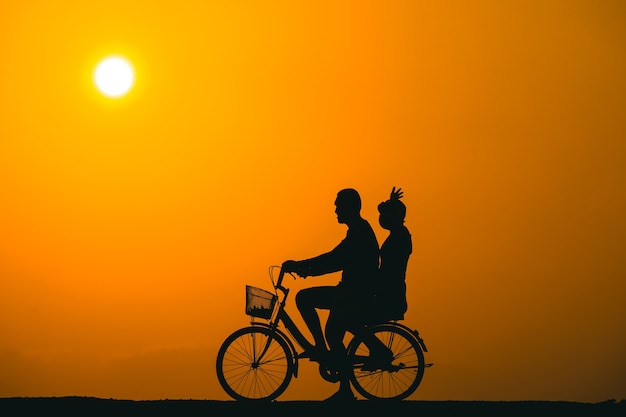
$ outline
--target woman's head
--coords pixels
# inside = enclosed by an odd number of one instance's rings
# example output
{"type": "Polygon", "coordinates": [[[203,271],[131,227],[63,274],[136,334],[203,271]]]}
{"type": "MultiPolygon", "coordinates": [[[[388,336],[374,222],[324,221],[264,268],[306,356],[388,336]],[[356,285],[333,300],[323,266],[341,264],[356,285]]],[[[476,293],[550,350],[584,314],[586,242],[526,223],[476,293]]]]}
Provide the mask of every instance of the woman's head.
{"type": "Polygon", "coordinates": [[[384,228],[389,230],[391,228],[403,225],[406,214],[406,206],[398,199],[391,199],[378,204],[379,218],[379,224],[384,228]]]}

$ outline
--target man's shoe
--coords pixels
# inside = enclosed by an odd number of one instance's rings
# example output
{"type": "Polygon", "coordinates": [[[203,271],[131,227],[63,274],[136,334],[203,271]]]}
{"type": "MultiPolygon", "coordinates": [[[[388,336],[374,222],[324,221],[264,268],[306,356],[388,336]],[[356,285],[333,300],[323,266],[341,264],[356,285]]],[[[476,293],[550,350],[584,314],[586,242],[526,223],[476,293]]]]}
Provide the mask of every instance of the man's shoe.
{"type": "Polygon", "coordinates": [[[325,359],[329,356],[329,351],[325,349],[321,349],[314,347],[304,351],[298,355],[299,360],[300,359],[306,358],[312,361],[317,361],[317,362],[321,361],[325,359]]]}
{"type": "Polygon", "coordinates": [[[323,401],[328,402],[347,402],[356,401],[356,398],[352,392],[348,390],[341,390],[337,391],[337,392],[323,401]]]}

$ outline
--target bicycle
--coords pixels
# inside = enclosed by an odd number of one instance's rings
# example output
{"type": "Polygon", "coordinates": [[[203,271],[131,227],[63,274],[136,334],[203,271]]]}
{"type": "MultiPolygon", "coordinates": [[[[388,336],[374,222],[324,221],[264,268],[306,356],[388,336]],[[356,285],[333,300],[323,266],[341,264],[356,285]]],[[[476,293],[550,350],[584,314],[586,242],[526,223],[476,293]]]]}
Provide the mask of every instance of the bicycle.
{"type": "MultiPolygon", "coordinates": [[[[218,380],[227,394],[237,400],[274,400],[286,390],[292,378],[298,376],[298,360],[314,347],[299,329],[285,309],[289,289],[283,286],[284,271],[279,266],[271,266],[268,271],[274,288],[274,293],[246,284],[246,314],[252,317],[251,325],[237,330],[225,339],[218,352],[216,364],[218,380]],[[279,278],[274,284],[272,270],[280,268],[279,278]],[[298,354],[297,344],[303,351],[298,354]],[[281,323],[287,332],[279,328],[281,323]],[[278,291],[282,294],[280,301],[278,291]],[[258,318],[264,322],[254,321],[258,318]]],[[[425,343],[418,332],[396,321],[389,321],[384,323],[367,326],[353,334],[347,345],[347,359],[352,365],[350,369],[350,382],[357,392],[367,399],[376,400],[403,400],[416,390],[421,382],[426,368],[433,365],[424,362],[425,343]],[[391,360],[382,361],[370,354],[369,345],[372,335],[392,352],[391,360]]],[[[308,358],[319,363],[319,372],[322,378],[330,382],[337,382],[339,378],[338,370],[331,360],[308,358]]]]}

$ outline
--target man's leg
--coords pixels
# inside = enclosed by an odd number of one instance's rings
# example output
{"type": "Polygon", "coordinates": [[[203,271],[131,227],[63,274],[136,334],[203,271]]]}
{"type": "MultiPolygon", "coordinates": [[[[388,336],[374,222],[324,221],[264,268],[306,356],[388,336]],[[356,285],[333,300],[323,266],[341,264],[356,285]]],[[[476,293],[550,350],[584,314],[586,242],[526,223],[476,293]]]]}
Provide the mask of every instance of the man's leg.
{"type": "Polygon", "coordinates": [[[320,349],[326,350],[326,343],[318,314],[316,308],[330,310],[335,294],[335,287],[329,286],[321,286],[304,289],[298,292],[296,296],[296,304],[305,323],[311,332],[316,347],[320,349]]]}
{"type": "Polygon", "coordinates": [[[343,341],[345,335],[348,327],[345,315],[342,311],[338,311],[334,309],[331,309],[325,328],[329,349],[344,355],[346,351],[343,341]]]}
{"type": "Polygon", "coordinates": [[[347,351],[343,342],[344,337],[348,328],[349,318],[345,309],[340,306],[339,308],[331,309],[326,326],[326,336],[332,357],[339,372],[340,384],[339,390],[327,400],[351,400],[355,399],[354,395],[351,389],[349,377],[352,364],[347,361],[347,351]]]}

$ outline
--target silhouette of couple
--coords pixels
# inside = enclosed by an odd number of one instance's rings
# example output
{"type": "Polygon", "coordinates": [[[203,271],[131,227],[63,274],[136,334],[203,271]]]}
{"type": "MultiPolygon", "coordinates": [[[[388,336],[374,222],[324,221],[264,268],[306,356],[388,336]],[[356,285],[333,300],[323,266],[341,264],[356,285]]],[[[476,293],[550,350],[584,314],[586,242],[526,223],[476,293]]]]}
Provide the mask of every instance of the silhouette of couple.
{"type": "MultiPolygon", "coordinates": [[[[355,189],[344,189],[338,192],[335,202],[337,221],[348,226],[346,237],[331,251],[315,257],[299,261],[290,260],[283,263],[283,269],[287,272],[293,272],[304,278],[342,271],[341,280],[336,286],[322,286],[303,289],[296,296],[296,304],[313,337],[315,345],[313,349],[305,352],[301,356],[314,360],[332,356],[339,365],[340,389],[328,400],[350,400],[355,398],[352,392],[345,367],[350,365],[341,360],[347,355],[343,340],[347,331],[354,332],[367,325],[402,319],[407,308],[405,279],[408,260],[412,250],[411,236],[404,223],[407,208],[400,200],[404,194],[393,186],[389,199],[378,205],[379,225],[390,232],[380,249],[373,228],[361,215],[361,197],[355,189]],[[316,308],[329,310],[324,335],[316,308]]],[[[390,362],[392,353],[375,338],[368,343],[371,357],[390,362]]]]}

